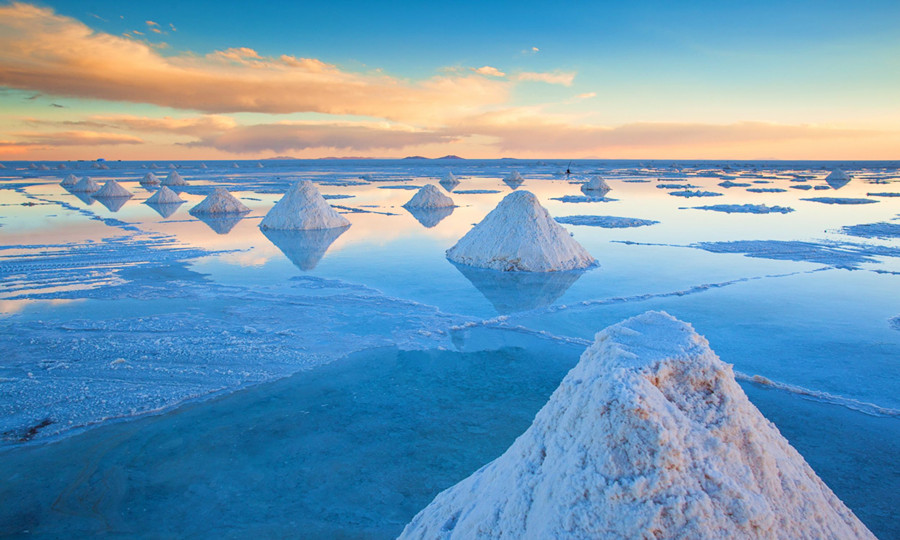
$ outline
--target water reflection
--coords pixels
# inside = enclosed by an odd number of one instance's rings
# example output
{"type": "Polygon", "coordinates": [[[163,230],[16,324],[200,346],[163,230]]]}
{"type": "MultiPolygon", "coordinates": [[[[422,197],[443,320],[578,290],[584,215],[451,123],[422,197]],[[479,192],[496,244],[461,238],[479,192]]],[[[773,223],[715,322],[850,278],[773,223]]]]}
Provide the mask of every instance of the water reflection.
{"type": "Polygon", "coordinates": [[[114,213],[118,212],[125,204],[132,197],[98,197],[94,199],[100,203],[109,210],[114,213]]]}
{"type": "Polygon", "coordinates": [[[261,229],[262,234],[279,249],[293,264],[303,271],[309,271],[314,269],[335,240],[347,230],[349,227],[309,230],[283,230],[261,229]]]}
{"type": "Polygon", "coordinates": [[[452,214],[455,207],[431,208],[412,207],[410,208],[404,207],[417,221],[425,227],[430,228],[434,227],[444,219],[452,214]]]}
{"type": "Polygon", "coordinates": [[[174,203],[165,203],[161,204],[153,203],[145,203],[150,207],[156,211],[162,218],[167,218],[174,214],[177,210],[184,202],[178,202],[174,203]]]}
{"type": "Polygon", "coordinates": [[[211,228],[215,232],[220,235],[226,235],[239,223],[244,216],[244,214],[226,214],[222,215],[216,214],[199,214],[194,216],[211,228]]]}
{"type": "Polygon", "coordinates": [[[825,181],[832,189],[836,190],[840,189],[845,186],[852,180],[848,177],[830,177],[830,176],[825,179],[825,181]]]}
{"type": "Polygon", "coordinates": [[[77,198],[87,206],[93,205],[96,200],[89,194],[91,193],[66,190],[70,192],[69,193],[77,198]]]}
{"type": "Polygon", "coordinates": [[[505,272],[452,263],[482,294],[501,315],[534,309],[550,305],[563,295],[582,275],[584,271],[548,272],[505,272]]]}

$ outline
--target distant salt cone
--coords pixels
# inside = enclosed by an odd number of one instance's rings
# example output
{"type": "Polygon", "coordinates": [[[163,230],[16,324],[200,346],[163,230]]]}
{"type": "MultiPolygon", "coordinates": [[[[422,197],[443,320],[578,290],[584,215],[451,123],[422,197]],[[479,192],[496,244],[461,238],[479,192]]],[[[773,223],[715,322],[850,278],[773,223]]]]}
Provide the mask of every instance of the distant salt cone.
{"type": "Polygon", "coordinates": [[[100,190],[100,185],[88,176],[85,176],[70,188],[70,191],[82,193],[93,193],[100,190]]]}
{"type": "Polygon", "coordinates": [[[147,172],[140,182],[141,185],[146,186],[153,186],[160,185],[160,181],[158,177],[151,172],[147,172]]]}
{"type": "Polygon", "coordinates": [[[30,163],[28,167],[30,168],[28,169],[32,169],[34,170],[38,168],[36,164],[34,163],[30,163]]]}
{"type": "Polygon", "coordinates": [[[151,169],[157,169],[160,167],[157,164],[153,163],[148,167],[151,169]]]}
{"type": "Polygon", "coordinates": [[[503,182],[514,189],[524,181],[524,179],[517,170],[512,172],[503,179],[503,182]]]}
{"type": "Polygon", "coordinates": [[[504,271],[552,272],[587,268],[596,264],[595,259],[560,225],[554,220],[531,192],[517,191],[508,195],[479,223],[474,227],[454,246],[446,252],[447,258],[454,262],[478,267],[504,271]]]}
{"type": "Polygon", "coordinates": [[[595,194],[603,196],[610,191],[610,187],[603,178],[599,176],[596,176],[582,186],[581,189],[584,193],[591,195],[595,194]]]}
{"type": "Polygon", "coordinates": [[[169,163],[168,166],[169,169],[173,169],[173,170],[177,168],[175,164],[171,163],[169,163]]]}
{"type": "Polygon", "coordinates": [[[69,173],[71,174],[66,175],[64,179],[60,183],[61,186],[66,187],[70,187],[75,185],[78,181],[77,177],[73,174],[69,173]]]}
{"type": "Polygon", "coordinates": [[[46,171],[51,169],[46,165],[46,164],[41,164],[38,168],[39,170],[46,171]]]}
{"type": "Polygon", "coordinates": [[[95,192],[93,196],[98,199],[109,198],[129,198],[133,196],[132,193],[123,187],[114,180],[108,180],[101,189],[95,192]]]}
{"type": "Polygon", "coordinates": [[[208,168],[206,164],[204,163],[200,163],[199,168],[202,169],[206,169],[208,168]]]}
{"type": "Polygon", "coordinates": [[[227,214],[243,214],[251,211],[250,209],[242,203],[225,189],[218,187],[202,201],[191,209],[189,213],[194,215],[203,214],[212,214],[216,215],[227,214]]]}
{"type": "Polygon", "coordinates": [[[454,206],[453,200],[439,191],[437,187],[431,184],[427,184],[420,189],[407,203],[403,205],[406,208],[445,208],[454,206]]]}
{"type": "Polygon", "coordinates": [[[66,164],[62,163],[61,163],[57,165],[57,169],[62,170],[66,170],[67,168],[66,164]]]}
{"type": "Polygon", "coordinates": [[[177,171],[173,171],[163,180],[162,180],[161,184],[167,186],[187,186],[188,184],[181,176],[177,171]]]}
{"type": "Polygon", "coordinates": [[[263,164],[260,162],[259,162],[256,164],[257,168],[264,168],[263,164]]]}
{"type": "Polygon", "coordinates": [[[232,168],[236,168],[235,169],[239,168],[239,166],[236,162],[232,164],[232,168]]]}
{"type": "Polygon", "coordinates": [[[831,188],[836,190],[841,188],[848,184],[851,180],[851,177],[842,170],[840,169],[834,169],[825,179],[825,181],[831,188]]]}
{"type": "Polygon", "coordinates": [[[161,186],[159,190],[146,200],[146,204],[157,204],[161,205],[166,204],[174,204],[186,202],[180,198],[177,193],[165,186],[161,186]]]}
{"type": "Polygon", "coordinates": [[[261,222],[260,228],[264,229],[285,230],[301,230],[324,229],[349,226],[350,222],[344,217],[336,212],[325,200],[314,185],[309,180],[301,180],[292,186],[282,199],[277,202],[261,222]]]}
{"type": "Polygon", "coordinates": [[[400,539],[493,538],[875,538],[816,475],[803,458],[749,400],[735,381],[731,366],[722,362],[692,327],[662,312],[648,312],[602,330],[534,419],[533,423],[502,456],[439,495],[407,525],[400,539]]]}
{"type": "Polygon", "coordinates": [[[448,172],[439,182],[448,192],[452,192],[454,188],[460,184],[459,180],[452,172],[448,172]]]}
{"type": "Polygon", "coordinates": [[[5,169],[6,169],[6,166],[4,164],[0,163],[0,170],[5,169]]]}

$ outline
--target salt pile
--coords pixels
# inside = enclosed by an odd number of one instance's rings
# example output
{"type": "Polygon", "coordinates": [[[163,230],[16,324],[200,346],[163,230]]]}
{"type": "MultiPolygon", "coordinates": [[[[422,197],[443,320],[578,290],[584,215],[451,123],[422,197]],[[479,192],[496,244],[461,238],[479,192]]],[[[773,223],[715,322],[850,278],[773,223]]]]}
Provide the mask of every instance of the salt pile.
{"type": "Polygon", "coordinates": [[[165,186],[162,186],[159,190],[146,200],[146,204],[166,204],[181,203],[186,202],[179,198],[177,193],[165,186]]]}
{"type": "Polygon", "coordinates": [[[98,191],[100,187],[97,183],[88,176],[85,176],[69,189],[74,192],[91,193],[98,191]]]}
{"type": "Polygon", "coordinates": [[[0,164],[0,169],[6,169],[6,166],[1,163],[0,164]]]}
{"type": "Polygon", "coordinates": [[[507,176],[502,180],[508,184],[518,184],[523,183],[524,179],[518,171],[514,171],[507,176]]]}
{"type": "Polygon", "coordinates": [[[602,330],[527,429],[503,455],[438,496],[407,525],[400,538],[875,538],[817,476],[803,458],[749,400],[735,381],[731,366],[722,362],[692,327],[662,312],[648,312],[602,330]]]}
{"type": "Polygon", "coordinates": [[[204,163],[200,163],[199,168],[202,169],[206,169],[208,168],[206,164],[204,163]]]}
{"type": "Polygon", "coordinates": [[[453,207],[454,203],[452,199],[439,191],[437,187],[431,184],[426,184],[403,206],[406,208],[440,208],[453,207]]]}
{"type": "Polygon", "coordinates": [[[562,226],[558,224],[540,204],[536,196],[526,190],[508,194],[487,216],[446,252],[447,258],[456,263],[504,271],[526,271],[541,272],[560,271],[586,268],[596,264],[595,260],[562,226]]]}
{"type": "Polygon", "coordinates": [[[46,171],[51,169],[46,165],[46,164],[41,164],[38,168],[39,170],[46,171]]]}
{"type": "Polygon", "coordinates": [[[157,164],[153,163],[150,166],[151,169],[157,169],[159,168],[157,164]]]}
{"type": "Polygon", "coordinates": [[[839,169],[835,169],[825,178],[825,182],[833,189],[839,189],[843,187],[850,182],[851,178],[850,176],[846,174],[843,170],[839,169]]]}
{"type": "Polygon", "coordinates": [[[582,185],[581,190],[586,193],[599,193],[600,195],[604,195],[612,189],[601,176],[596,176],[586,183],[582,185]]]}
{"type": "Polygon", "coordinates": [[[260,162],[259,162],[256,164],[257,168],[264,168],[263,164],[260,162]]]}
{"type": "Polygon", "coordinates": [[[151,172],[148,172],[143,178],[140,182],[141,185],[151,185],[151,186],[160,184],[159,178],[151,172]]]}
{"type": "Polygon", "coordinates": [[[241,214],[250,212],[250,209],[242,203],[224,188],[216,187],[214,192],[210,194],[202,201],[191,209],[189,213],[194,214],[241,214]]]}
{"type": "Polygon", "coordinates": [[[108,180],[101,189],[96,192],[93,196],[98,199],[103,198],[131,198],[133,194],[123,187],[114,180],[108,180]]]}
{"type": "Polygon", "coordinates": [[[177,171],[172,171],[161,183],[162,185],[171,186],[187,186],[188,184],[180,175],[177,171]]]}
{"type": "Polygon", "coordinates": [[[32,163],[30,163],[28,167],[33,170],[37,169],[38,168],[36,164],[32,163]]]}
{"type": "Polygon", "coordinates": [[[239,168],[239,166],[235,161],[232,165],[232,168],[236,168],[235,169],[239,168]]]}
{"type": "Polygon", "coordinates": [[[58,163],[57,169],[62,170],[68,169],[67,168],[66,164],[62,163],[60,163],[59,165],[58,163]]]}
{"type": "Polygon", "coordinates": [[[288,230],[301,230],[324,229],[349,226],[350,222],[344,217],[337,213],[325,200],[311,181],[301,180],[292,186],[283,198],[279,200],[267,214],[260,224],[260,228],[265,229],[288,230]]]}
{"type": "Polygon", "coordinates": [[[460,182],[456,176],[451,172],[448,171],[447,174],[438,182],[448,191],[452,191],[460,182]]]}
{"type": "Polygon", "coordinates": [[[64,177],[64,178],[60,183],[60,185],[65,187],[74,186],[78,181],[77,177],[71,173],[64,177]]]}

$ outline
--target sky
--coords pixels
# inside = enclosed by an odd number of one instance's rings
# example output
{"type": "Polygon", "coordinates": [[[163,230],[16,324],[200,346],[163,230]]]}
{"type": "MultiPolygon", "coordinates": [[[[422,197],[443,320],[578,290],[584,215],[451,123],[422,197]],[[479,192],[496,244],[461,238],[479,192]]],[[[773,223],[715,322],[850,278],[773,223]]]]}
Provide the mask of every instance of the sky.
{"type": "Polygon", "coordinates": [[[267,2],[223,1],[211,2],[72,0],[31,3],[0,1],[0,160],[153,159],[185,160],[342,157],[458,156],[473,158],[744,159],[900,159],[900,1],[695,2],[640,1],[632,2],[267,2]]]}

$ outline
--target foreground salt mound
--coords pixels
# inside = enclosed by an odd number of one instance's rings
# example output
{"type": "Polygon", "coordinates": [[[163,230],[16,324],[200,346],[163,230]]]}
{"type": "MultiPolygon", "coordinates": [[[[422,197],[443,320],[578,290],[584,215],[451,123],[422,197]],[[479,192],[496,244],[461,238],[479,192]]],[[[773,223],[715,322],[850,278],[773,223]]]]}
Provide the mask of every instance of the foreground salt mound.
{"type": "Polygon", "coordinates": [[[64,177],[64,178],[60,183],[61,186],[67,187],[74,186],[78,181],[77,177],[74,174],[70,173],[64,177]]]}
{"type": "Polygon", "coordinates": [[[562,226],[558,224],[540,204],[536,196],[527,191],[517,191],[508,195],[479,223],[474,227],[454,246],[445,253],[452,262],[503,271],[521,271],[542,272],[561,271],[586,268],[597,264],[595,260],[562,226]]]}
{"type": "Polygon", "coordinates": [[[875,538],[816,475],[802,457],[748,399],[735,381],[731,366],[722,362],[692,327],[662,312],[648,312],[602,330],[527,429],[503,455],[438,496],[405,527],[402,538],[875,538]]]}
{"type": "Polygon", "coordinates": [[[147,172],[144,176],[140,182],[141,185],[148,186],[153,186],[160,185],[160,181],[158,177],[151,172],[147,172]]]}
{"type": "Polygon", "coordinates": [[[157,204],[161,205],[166,204],[179,204],[185,202],[185,201],[181,199],[177,193],[165,186],[162,186],[159,190],[146,200],[146,204],[157,204]]]}
{"type": "Polygon", "coordinates": [[[101,189],[98,190],[93,196],[98,199],[105,198],[131,198],[133,194],[114,180],[108,180],[101,189]]]}
{"type": "Polygon", "coordinates": [[[178,172],[173,170],[161,183],[162,185],[169,186],[186,186],[189,184],[181,176],[178,172]]]}
{"type": "Polygon", "coordinates": [[[350,222],[346,218],[339,214],[327,203],[313,183],[307,180],[301,180],[292,186],[282,199],[277,202],[267,214],[260,224],[260,228],[264,229],[285,230],[302,230],[325,229],[350,226],[350,222]]]}
{"type": "Polygon", "coordinates": [[[69,189],[74,192],[85,193],[92,193],[98,191],[101,187],[93,179],[86,175],[69,189]]]}
{"type": "Polygon", "coordinates": [[[586,193],[596,193],[605,194],[609,192],[611,188],[602,177],[596,176],[581,186],[581,190],[586,193]]]}
{"type": "Polygon", "coordinates": [[[445,208],[454,206],[453,200],[439,191],[437,187],[431,184],[426,184],[403,206],[406,208],[445,208]]]}
{"type": "Polygon", "coordinates": [[[224,188],[218,187],[202,201],[191,209],[188,213],[195,214],[241,214],[250,212],[250,209],[242,203],[224,188]]]}

